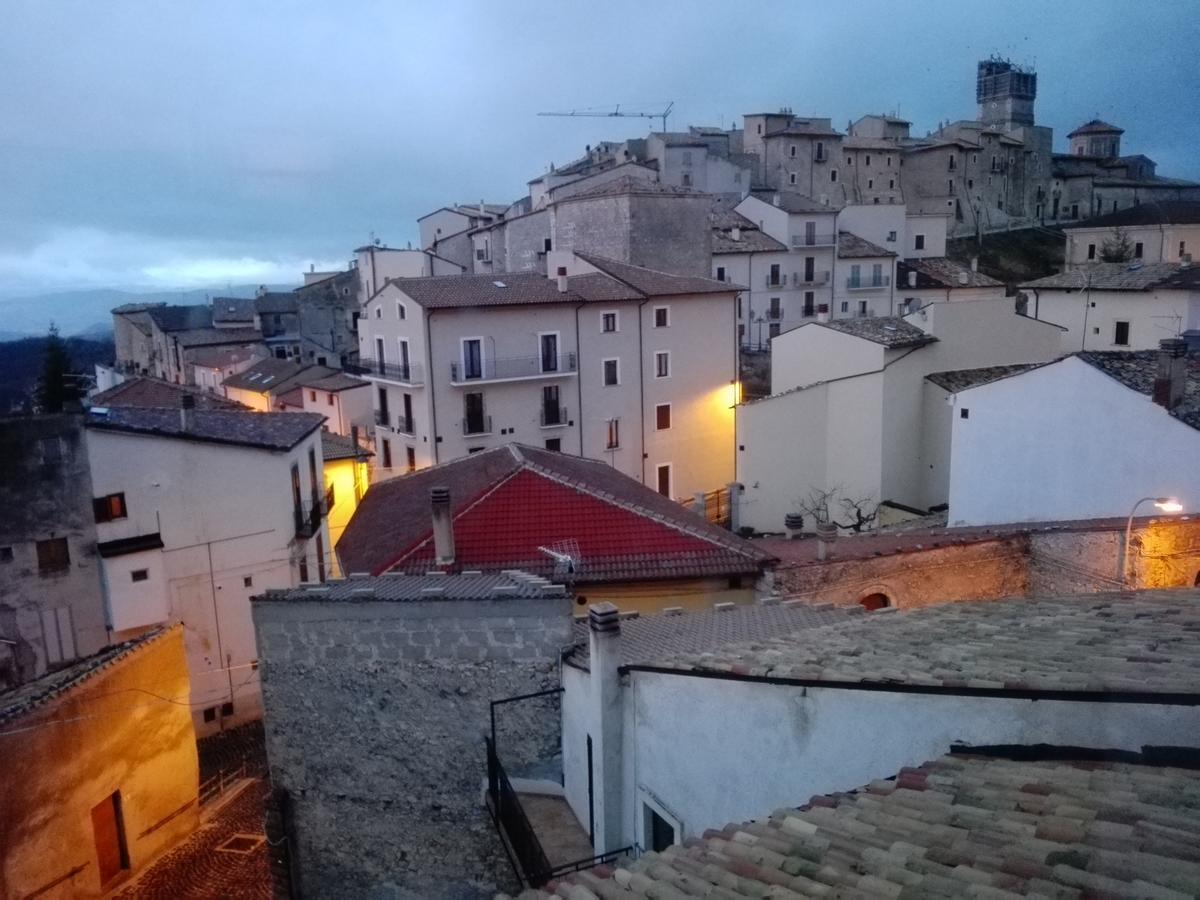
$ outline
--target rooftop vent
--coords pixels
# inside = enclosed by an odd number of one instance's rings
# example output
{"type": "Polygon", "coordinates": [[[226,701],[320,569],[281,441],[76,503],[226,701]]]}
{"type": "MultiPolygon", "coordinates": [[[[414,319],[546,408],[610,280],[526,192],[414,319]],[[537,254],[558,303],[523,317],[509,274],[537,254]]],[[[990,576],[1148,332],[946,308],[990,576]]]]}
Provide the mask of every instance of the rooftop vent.
{"type": "Polygon", "coordinates": [[[502,281],[497,280],[493,282],[494,286],[502,289],[507,287],[506,283],[502,281]]]}

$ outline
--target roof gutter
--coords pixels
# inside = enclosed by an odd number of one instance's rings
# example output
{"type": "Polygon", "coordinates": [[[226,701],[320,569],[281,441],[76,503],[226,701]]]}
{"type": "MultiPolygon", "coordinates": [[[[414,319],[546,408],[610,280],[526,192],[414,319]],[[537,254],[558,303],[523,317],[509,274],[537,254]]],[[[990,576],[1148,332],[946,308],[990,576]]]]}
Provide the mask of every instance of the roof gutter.
{"type": "Polygon", "coordinates": [[[883,693],[1039,701],[1081,702],[1181,706],[1200,706],[1200,692],[1111,691],[998,688],[915,684],[873,681],[857,682],[753,675],[728,671],[679,669],[659,666],[634,664],[620,667],[620,674],[637,672],[796,687],[883,693]]]}

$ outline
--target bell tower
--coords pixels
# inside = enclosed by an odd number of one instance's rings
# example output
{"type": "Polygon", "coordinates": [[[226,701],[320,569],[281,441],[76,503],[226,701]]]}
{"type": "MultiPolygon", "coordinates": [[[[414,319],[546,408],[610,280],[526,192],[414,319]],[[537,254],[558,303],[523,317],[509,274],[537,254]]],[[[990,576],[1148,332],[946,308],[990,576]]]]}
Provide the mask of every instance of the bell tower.
{"type": "Polygon", "coordinates": [[[995,127],[1007,132],[1019,127],[1034,125],[1034,105],[1037,87],[1037,75],[1033,70],[1015,65],[1011,61],[995,57],[978,63],[977,86],[978,119],[985,125],[995,127]]]}

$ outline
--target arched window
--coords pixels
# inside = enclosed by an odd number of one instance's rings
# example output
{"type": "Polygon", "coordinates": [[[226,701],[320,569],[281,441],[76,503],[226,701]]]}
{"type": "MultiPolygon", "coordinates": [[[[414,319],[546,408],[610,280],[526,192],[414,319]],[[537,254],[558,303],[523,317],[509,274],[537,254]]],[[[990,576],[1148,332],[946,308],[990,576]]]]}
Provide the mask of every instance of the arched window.
{"type": "Polygon", "coordinates": [[[892,606],[890,599],[885,593],[879,592],[874,592],[863,597],[858,601],[867,611],[872,612],[892,606]]]}

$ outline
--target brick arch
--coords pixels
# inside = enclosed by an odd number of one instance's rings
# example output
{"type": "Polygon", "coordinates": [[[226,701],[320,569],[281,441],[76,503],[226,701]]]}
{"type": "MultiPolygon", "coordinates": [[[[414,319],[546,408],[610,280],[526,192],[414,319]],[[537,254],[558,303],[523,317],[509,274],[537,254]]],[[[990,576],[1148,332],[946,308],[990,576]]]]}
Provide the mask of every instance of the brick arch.
{"type": "Polygon", "coordinates": [[[898,606],[896,592],[892,586],[880,583],[861,589],[858,596],[857,603],[872,612],[880,609],[898,606]]]}

